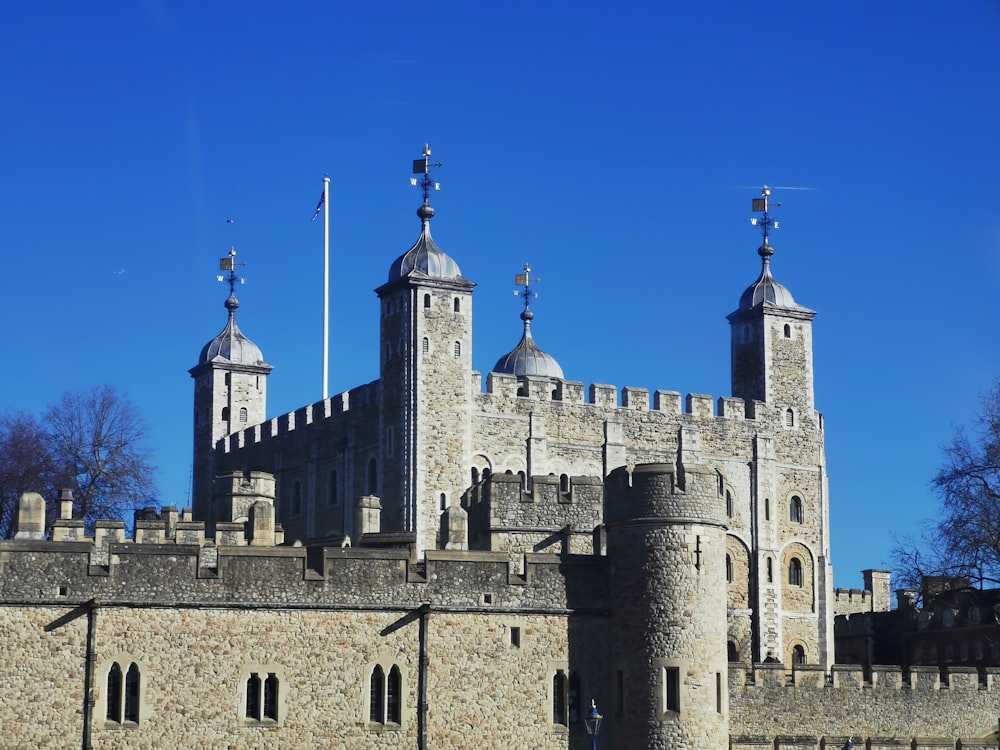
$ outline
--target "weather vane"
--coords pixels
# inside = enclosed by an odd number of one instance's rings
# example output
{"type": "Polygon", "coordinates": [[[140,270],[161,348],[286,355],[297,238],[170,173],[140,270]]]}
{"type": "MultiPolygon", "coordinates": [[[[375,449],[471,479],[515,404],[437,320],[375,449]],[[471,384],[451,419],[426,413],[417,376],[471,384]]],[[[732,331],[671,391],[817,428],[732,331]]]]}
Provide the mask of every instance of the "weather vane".
{"type": "Polygon", "coordinates": [[[429,145],[425,144],[423,151],[423,158],[413,160],[413,168],[412,173],[415,175],[423,175],[419,178],[415,177],[411,177],[410,182],[412,186],[417,186],[422,189],[424,202],[426,206],[429,202],[429,193],[431,189],[440,190],[440,184],[432,180],[430,176],[431,170],[443,166],[441,162],[434,163],[430,161],[431,151],[429,145]]]}
{"type": "MultiPolygon", "coordinates": [[[[769,212],[769,198],[771,194],[771,189],[765,184],[761,191],[761,198],[752,199],[752,212],[763,212],[763,217],[751,217],[751,225],[762,227],[763,241],[764,246],[768,246],[768,236],[770,228],[779,229],[779,222],[770,217],[769,212]]],[[[783,204],[776,202],[773,207],[779,207],[783,204]]]]}
{"type": "Polygon", "coordinates": [[[533,291],[530,285],[532,282],[536,283],[540,283],[541,279],[537,277],[531,278],[531,269],[530,265],[526,263],[523,268],[523,273],[515,274],[515,284],[521,288],[514,291],[514,295],[522,298],[524,302],[525,311],[528,311],[530,299],[539,297],[537,293],[533,291]]]}
{"type": "Polygon", "coordinates": [[[227,281],[230,288],[230,296],[234,296],[234,289],[237,281],[241,284],[245,284],[245,279],[236,275],[235,268],[238,266],[246,266],[247,262],[237,262],[235,259],[237,254],[234,246],[231,246],[227,257],[221,258],[219,262],[219,269],[222,271],[229,271],[228,276],[222,275],[216,275],[219,282],[227,281]]]}

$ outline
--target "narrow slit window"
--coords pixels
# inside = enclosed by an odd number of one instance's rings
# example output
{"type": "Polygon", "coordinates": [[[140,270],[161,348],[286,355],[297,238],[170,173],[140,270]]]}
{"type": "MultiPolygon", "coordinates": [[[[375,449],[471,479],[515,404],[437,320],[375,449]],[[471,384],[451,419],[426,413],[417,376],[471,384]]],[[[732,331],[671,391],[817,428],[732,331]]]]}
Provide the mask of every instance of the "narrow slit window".
{"type": "Polygon", "coordinates": [[[386,723],[401,724],[401,698],[402,686],[401,673],[397,665],[393,665],[388,675],[386,693],[386,723]]]}
{"type": "Polygon", "coordinates": [[[120,665],[115,661],[109,671],[107,682],[107,707],[106,716],[107,720],[120,723],[122,718],[121,707],[122,699],[123,677],[120,665]]]}
{"type": "Polygon", "coordinates": [[[247,680],[246,693],[246,710],[245,714],[246,718],[259,721],[261,717],[261,680],[258,673],[252,672],[247,680]]]}
{"type": "Polygon", "coordinates": [[[370,683],[369,720],[376,723],[384,723],[384,694],[385,678],[383,668],[377,664],[371,672],[370,683]]]}
{"type": "Polygon", "coordinates": [[[132,722],[137,724],[139,720],[140,680],[140,674],[138,666],[132,662],[125,676],[124,715],[125,721],[132,722]]]}
{"type": "Polygon", "coordinates": [[[666,667],[664,670],[665,710],[679,713],[681,708],[680,701],[680,670],[676,667],[666,667]]]}
{"type": "Polygon", "coordinates": [[[567,693],[568,689],[566,673],[562,670],[557,670],[553,676],[552,689],[552,700],[553,724],[568,726],[567,705],[567,693]]]}

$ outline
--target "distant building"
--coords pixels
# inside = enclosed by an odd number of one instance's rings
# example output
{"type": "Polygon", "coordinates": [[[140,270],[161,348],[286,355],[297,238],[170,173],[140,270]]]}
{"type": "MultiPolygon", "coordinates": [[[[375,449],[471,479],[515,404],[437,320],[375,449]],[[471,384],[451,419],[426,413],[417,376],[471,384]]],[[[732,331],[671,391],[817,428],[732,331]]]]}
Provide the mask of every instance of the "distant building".
{"type": "MultiPolygon", "coordinates": [[[[945,691],[939,673],[835,665],[833,615],[887,599],[888,577],[866,570],[866,593],[833,591],[830,560],[829,509],[823,423],[813,396],[812,313],[773,278],[768,237],[759,249],[761,270],[729,316],[733,396],[720,398],[583,383],[566,377],[557,361],[534,342],[533,313],[525,303],[522,338],[485,378],[471,369],[473,284],[432,238],[426,188],[417,242],[391,263],[380,296],[380,378],[343,394],[267,421],[266,384],[272,368],[236,324],[237,300],[230,294],[226,328],[203,349],[194,368],[194,512],[169,507],[138,517],[132,539],[119,521],[99,522],[91,539],[67,506],[48,533],[41,498],[27,495],[20,505],[16,540],[0,543],[0,630],[4,636],[0,747],[49,746],[118,747],[589,748],[583,722],[593,699],[604,716],[602,748],[826,748],[867,742],[869,747],[995,747],[1000,688],[991,670],[949,672],[945,691]]],[[[649,347],[675,356],[666,327],[682,313],[672,309],[651,329],[649,347]]]]}
{"type": "Polygon", "coordinates": [[[974,590],[965,579],[930,577],[924,579],[919,599],[924,604],[917,606],[917,592],[903,589],[897,591],[897,608],[890,610],[886,607],[836,616],[835,625],[838,663],[862,664],[866,669],[877,664],[898,664],[904,667],[931,666],[942,670],[960,668],[975,669],[979,674],[990,668],[1000,668],[1000,589],[974,590]]]}

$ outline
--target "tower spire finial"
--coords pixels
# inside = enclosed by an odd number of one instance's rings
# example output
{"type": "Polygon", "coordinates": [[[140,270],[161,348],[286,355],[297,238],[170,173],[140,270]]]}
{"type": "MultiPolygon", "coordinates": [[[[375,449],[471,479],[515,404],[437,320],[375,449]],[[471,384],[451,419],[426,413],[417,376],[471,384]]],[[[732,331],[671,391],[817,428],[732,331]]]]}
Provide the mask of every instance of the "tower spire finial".
{"type": "Polygon", "coordinates": [[[524,263],[523,272],[515,275],[515,284],[523,288],[514,290],[515,296],[522,297],[524,305],[524,310],[521,315],[522,320],[530,320],[533,316],[529,308],[530,304],[530,299],[538,297],[538,294],[531,289],[531,282],[540,283],[541,279],[537,277],[532,278],[530,275],[532,269],[528,263],[524,263]]]}
{"type": "MultiPolygon", "coordinates": [[[[769,244],[768,238],[770,228],[778,229],[780,224],[769,215],[769,198],[772,190],[765,184],[761,191],[761,198],[752,199],[752,212],[761,212],[763,217],[751,217],[751,225],[762,227],[763,243],[757,251],[766,263],[774,251],[769,244]]],[[[776,202],[773,207],[780,207],[782,203],[776,202]]]]}
{"type": "Polygon", "coordinates": [[[228,275],[217,275],[217,280],[221,282],[228,282],[230,293],[225,305],[229,311],[232,316],[239,304],[235,296],[235,286],[237,282],[244,284],[246,280],[242,277],[238,277],[235,271],[237,266],[246,266],[247,262],[238,262],[235,260],[237,253],[234,246],[231,246],[227,257],[221,258],[219,262],[219,269],[222,271],[228,271],[228,275]]]}
{"type": "Polygon", "coordinates": [[[431,190],[440,190],[440,183],[433,181],[430,176],[430,170],[443,166],[443,162],[430,162],[431,148],[426,143],[422,153],[422,158],[413,160],[413,168],[412,173],[421,177],[411,177],[410,181],[411,185],[419,187],[423,194],[423,203],[417,214],[426,222],[433,214],[433,210],[429,204],[429,194],[431,190]]]}

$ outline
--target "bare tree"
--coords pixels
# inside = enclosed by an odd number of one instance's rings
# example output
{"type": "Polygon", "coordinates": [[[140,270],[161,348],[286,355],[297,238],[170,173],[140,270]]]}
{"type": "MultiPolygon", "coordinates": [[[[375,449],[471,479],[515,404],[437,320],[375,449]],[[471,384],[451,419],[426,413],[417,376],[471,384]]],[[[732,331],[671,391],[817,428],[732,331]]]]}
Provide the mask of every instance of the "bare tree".
{"type": "Polygon", "coordinates": [[[111,386],[99,386],[83,392],[67,393],[48,409],[44,421],[51,456],[60,486],[72,489],[74,493],[74,513],[91,524],[99,518],[121,518],[132,510],[155,502],[155,482],[146,441],[147,425],[130,400],[111,386]]]}
{"type": "Polygon", "coordinates": [[[47,436],[35,417],[24,412],[10,411],[0,415],[0,538],[8,538],[13,530],[16,504],[23,492],[38,492],[47,498],[55,497],[56,489],[55,474],[47,436]]]}
{"type": "Polygon", "coordinates": [[[944,462],[932,482],[941,497],[941,509],[937,518],[926,522],[923,533],[917,538],[897,542],[895,557],[903,581],[912,586],[924,576],[943,576],[956,579],[964,578],[974,587],[1000,583],[1000,379],[990,390],[981,397],[979,413],[970,429],[959,427],[950,443],[944,447],[944,462]]]}

